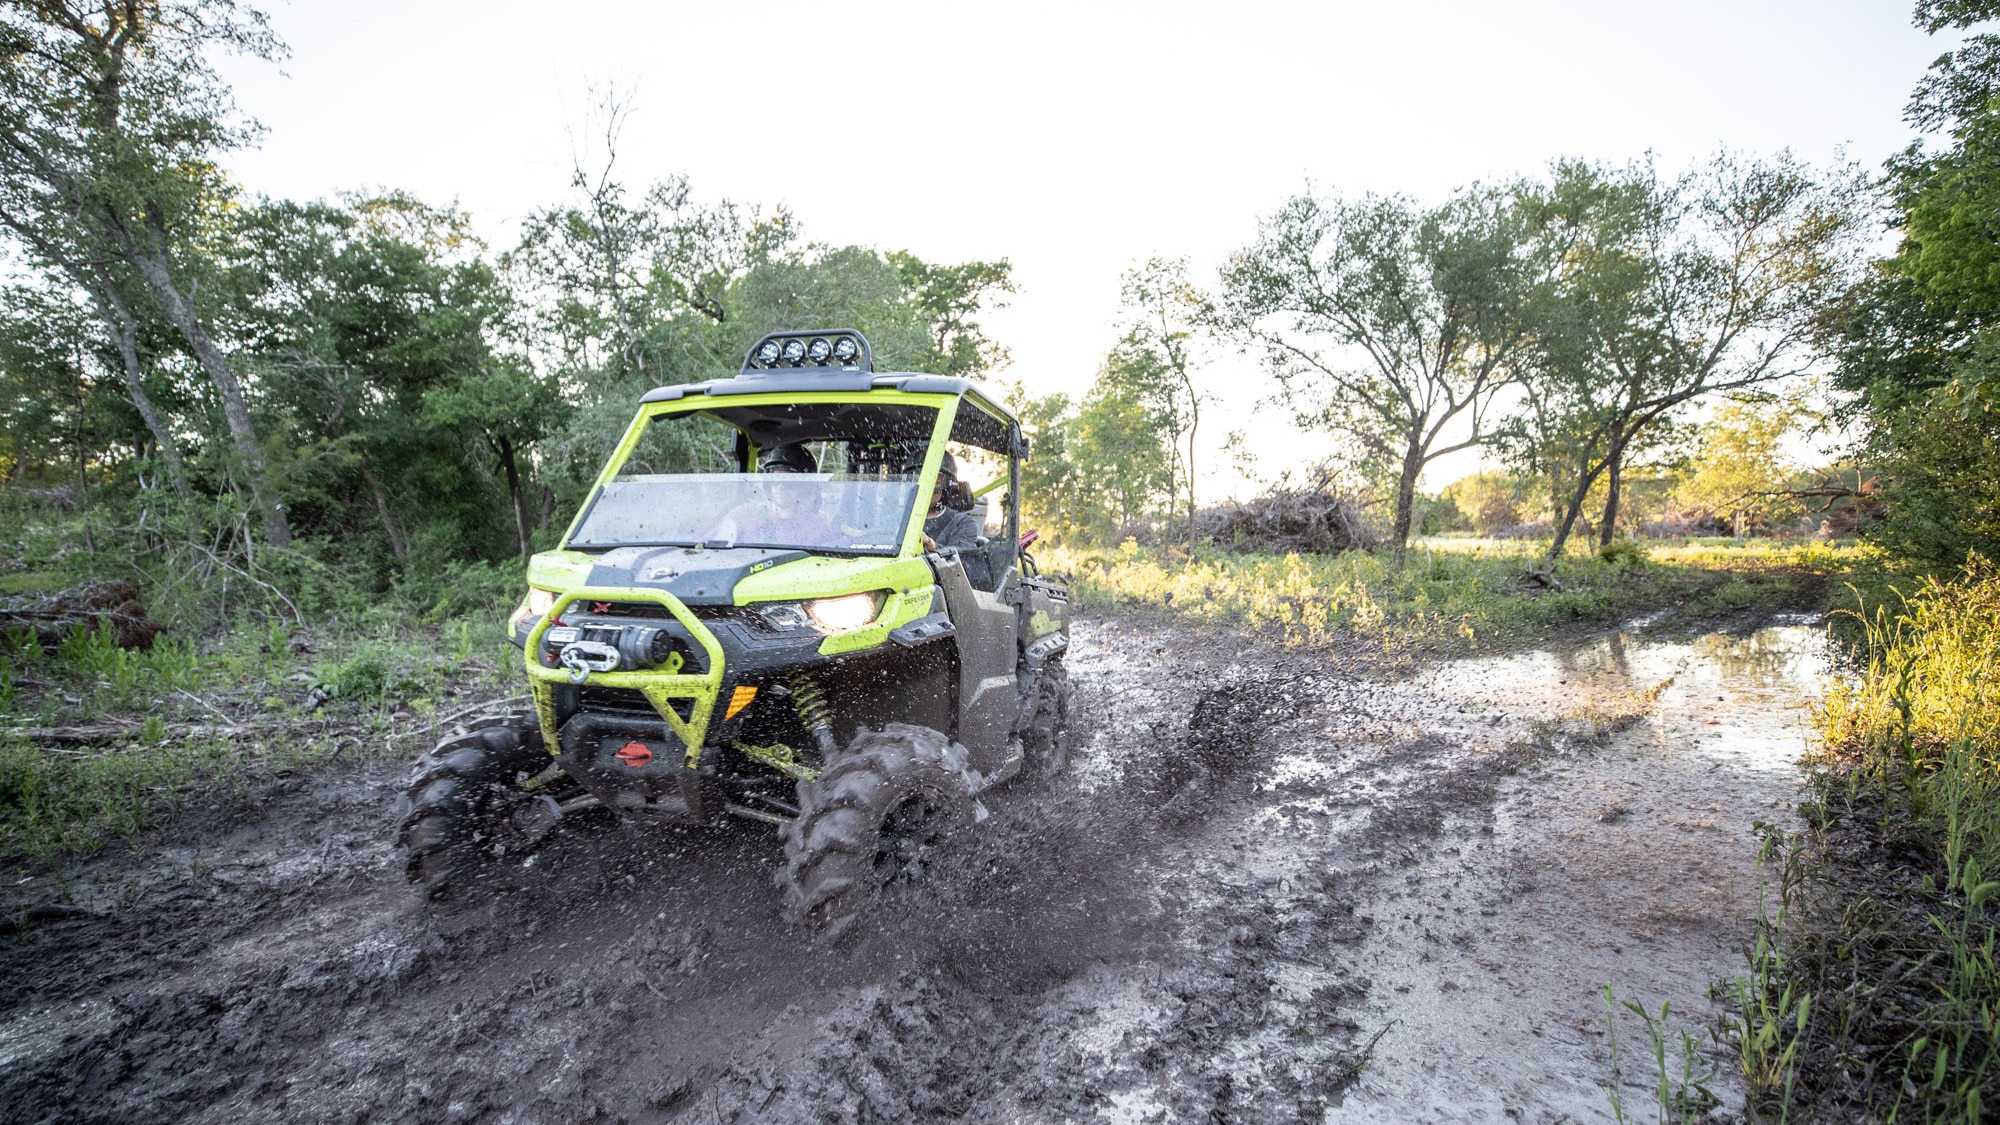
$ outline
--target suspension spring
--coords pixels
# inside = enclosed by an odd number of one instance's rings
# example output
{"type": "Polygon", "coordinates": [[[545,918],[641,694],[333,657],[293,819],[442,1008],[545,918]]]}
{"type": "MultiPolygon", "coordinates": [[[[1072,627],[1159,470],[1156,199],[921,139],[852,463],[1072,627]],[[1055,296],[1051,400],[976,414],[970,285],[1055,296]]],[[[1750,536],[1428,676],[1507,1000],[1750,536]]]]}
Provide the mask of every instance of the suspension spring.
{"type": "Polygon", "coordinates": [[[814,737],[823,761],[831,761],[836,749],[831,720],[831,713],[822,688],[811,676],[801,670],[787,676],[786,683],[791,693],[793,706],[800,721],[814,737]]]}

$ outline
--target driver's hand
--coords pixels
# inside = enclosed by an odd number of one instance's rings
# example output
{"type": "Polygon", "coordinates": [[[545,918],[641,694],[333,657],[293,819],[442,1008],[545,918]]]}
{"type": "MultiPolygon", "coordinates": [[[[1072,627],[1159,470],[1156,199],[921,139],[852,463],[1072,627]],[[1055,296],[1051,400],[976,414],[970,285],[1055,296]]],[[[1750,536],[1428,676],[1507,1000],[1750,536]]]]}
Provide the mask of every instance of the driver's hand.
{"type": "Polygon", "coordinates": [[[922,541],[927,551],[934,552],[937,550],[937,545],[931,536],[926,533],[920,533],[922,541]]]}

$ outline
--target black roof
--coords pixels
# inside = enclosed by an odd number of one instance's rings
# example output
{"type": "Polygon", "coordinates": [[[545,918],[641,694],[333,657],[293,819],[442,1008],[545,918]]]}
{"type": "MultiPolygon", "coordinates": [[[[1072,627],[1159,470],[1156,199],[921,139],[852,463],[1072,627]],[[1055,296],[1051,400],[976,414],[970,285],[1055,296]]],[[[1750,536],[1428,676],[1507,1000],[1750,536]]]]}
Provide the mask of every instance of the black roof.
{"type": "Polygon", "coordinates": [[[881,373],[834,367],[784,368],[746,372],[736,377],[654,388],[641,397],[642,404],[671,402],[698,395],[712,397],[766,393],[809,392],[856,392],[883,390],[959,396],[971,391],[1011,421],[1017,421],[1004,405],[967,378],[918,373],[881,373]]]}

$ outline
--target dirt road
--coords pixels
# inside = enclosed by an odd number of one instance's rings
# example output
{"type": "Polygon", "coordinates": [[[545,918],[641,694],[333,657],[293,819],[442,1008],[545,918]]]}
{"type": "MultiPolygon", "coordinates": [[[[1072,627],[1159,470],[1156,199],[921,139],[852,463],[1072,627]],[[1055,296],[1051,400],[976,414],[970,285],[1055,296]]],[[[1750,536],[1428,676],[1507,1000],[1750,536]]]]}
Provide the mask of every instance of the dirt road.
{"type": "MultiPolygon", "coordinates": [[[[400,767],[312,778],[239,825],[84,865],[60,892],[49,878],[7,889],[7,905],[29,924],[0,939],[0,1104],[18,1121],[908,1122],[1610,1120],[1605,984],[1696,1031],[1711,1014],[1709,981],[1734,972],[1757,890],[1752,823],[1789,818],[1798,702],[1823,658],[1805,626],[1678,644],[1625,633],[1560,652],[1453,662],[1394,680],[1237,638],[1111,619],[1080,622],[1071,664],[1084,726],[1073,774],[1059,784],[990,794],[992,816],[927,894],[888,905],[851,949],[820,951],[777,920],[774,837],[750,824],[715,835],[641,835],[609,826],[547,845],[499,891],[446,906],[421,905],[402,884],[390,824],[400,767]]],[[[1620,1029],[1628,1107],[1645,1103],[1654,1078],[1642,1027],[1629,1015],[1620,1029]]],[[[1727,1120],[1741,1100],[1725,1077],[1712,1082],[1727,1120]]]]}

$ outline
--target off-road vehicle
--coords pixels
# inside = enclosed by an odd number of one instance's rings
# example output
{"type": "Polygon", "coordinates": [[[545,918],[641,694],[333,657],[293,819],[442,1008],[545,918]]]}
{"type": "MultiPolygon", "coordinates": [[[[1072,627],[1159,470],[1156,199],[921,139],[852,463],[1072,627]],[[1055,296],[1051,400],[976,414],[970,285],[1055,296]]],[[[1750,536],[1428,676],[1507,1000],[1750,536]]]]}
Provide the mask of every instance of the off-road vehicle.
{"type": "Polygon", "coordinates": [[[736,376],[649,391],[557,549],[531,558],[526,596],[509,621],[511,641],[521,647],[534,706],[447,738],[417,763],[400,832],[411,880],[432,893],[479,871],[497,855],[519,854],[579,813],[697,827],[737,816],[778,826],[786,858],[781,880],[787,919],[832,933],[847,928],[883,886],[915,877],[953,829],[985,818],[980,792],[1021,772],[1059,771],[1067,756],[1068,589],[1037,572],[1019,523],[1021,464],[1029,451],[1016,417],[965,378],[875,371],[869,343],[855,330],[776,333],[757,341],[736,376]],[[929,546],[924,529],[935,489],[946,506],[967,513],[986,534],[954,546],[929,546]],[[973,482],[939,474],[954,459],[973,482]]]}

